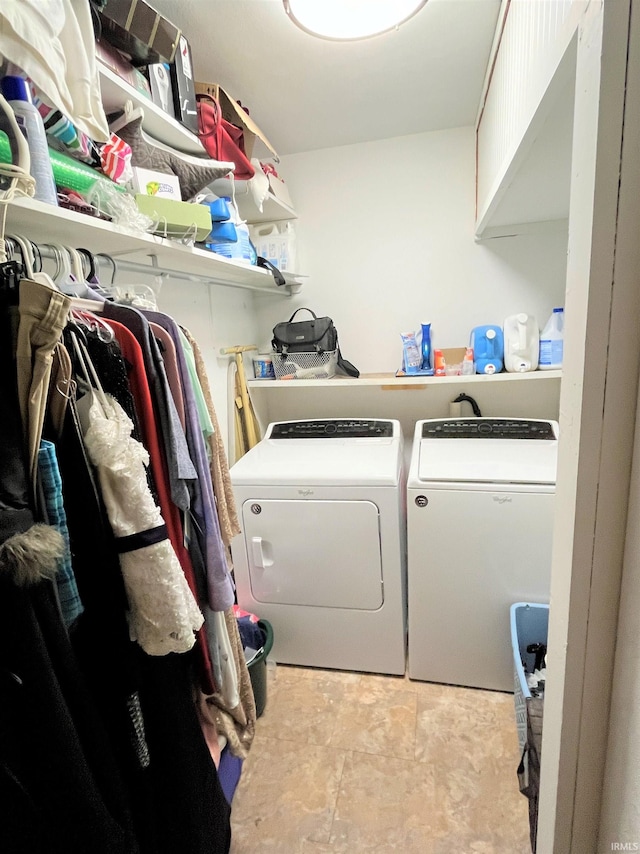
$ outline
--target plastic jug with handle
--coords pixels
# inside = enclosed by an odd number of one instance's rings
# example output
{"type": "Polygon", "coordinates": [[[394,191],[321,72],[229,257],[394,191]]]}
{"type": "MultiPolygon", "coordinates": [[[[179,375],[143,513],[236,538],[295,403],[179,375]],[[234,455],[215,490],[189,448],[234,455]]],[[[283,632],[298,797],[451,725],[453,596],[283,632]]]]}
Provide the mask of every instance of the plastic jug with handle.
{"type": "Polygon", "coordinates": [[[505,318],[503,329],[504,339],[504,367],[507,372],[526,372],[535,371],[538,365],[540,334],[536,318],[525,313],[519,313],[505,318]]]}
{"type": "Polygon", "coordinates": [[[481,374],[492,374],[502,372],[503,364],[504,343],[502,327],[496,325],[484,325],[475,327],[471,330],[470,345],[473,349],[475,359],[476,373],[481,374]]]}

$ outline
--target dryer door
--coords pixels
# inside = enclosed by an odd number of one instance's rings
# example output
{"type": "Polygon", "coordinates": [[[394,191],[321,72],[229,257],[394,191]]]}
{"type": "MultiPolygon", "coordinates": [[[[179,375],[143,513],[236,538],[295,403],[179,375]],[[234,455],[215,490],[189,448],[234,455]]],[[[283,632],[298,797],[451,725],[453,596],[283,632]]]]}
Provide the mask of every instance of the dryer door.
{"type": "Polygon", "coordinates": [[[371,501],[308,500],[268,500],[244,501],[242,508],[244,538],[252,595],[258,602],[364,610],[377,610],[383,603],[382,563],[378,506],[371,501]]]}

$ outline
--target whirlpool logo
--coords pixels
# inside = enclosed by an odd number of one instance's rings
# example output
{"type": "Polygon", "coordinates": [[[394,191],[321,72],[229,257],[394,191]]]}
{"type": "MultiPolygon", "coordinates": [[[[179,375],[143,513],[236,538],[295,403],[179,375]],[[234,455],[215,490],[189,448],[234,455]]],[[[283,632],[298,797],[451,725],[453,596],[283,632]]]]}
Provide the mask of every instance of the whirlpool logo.
{"type": "Polygon", "coordinates": [[[501,505],[507,503],[512,503],[512,497],[494,495],[492,498],[493,501],[501,505]]]}

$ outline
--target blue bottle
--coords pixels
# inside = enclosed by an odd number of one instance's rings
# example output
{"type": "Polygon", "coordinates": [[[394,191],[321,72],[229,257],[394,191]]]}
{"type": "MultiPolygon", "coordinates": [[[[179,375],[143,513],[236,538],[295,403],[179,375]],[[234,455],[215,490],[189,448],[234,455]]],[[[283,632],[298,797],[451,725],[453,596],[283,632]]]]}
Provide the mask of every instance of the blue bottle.
{"type": "Polygon", "coordinates": [[[471,332],[470,345],[473,349],[476,369],[477,374],[492,374],[501,372],[503,368],[504,350],[504,341],[502,327],[497,325],[485,325],[474,327],[471,332]]]}

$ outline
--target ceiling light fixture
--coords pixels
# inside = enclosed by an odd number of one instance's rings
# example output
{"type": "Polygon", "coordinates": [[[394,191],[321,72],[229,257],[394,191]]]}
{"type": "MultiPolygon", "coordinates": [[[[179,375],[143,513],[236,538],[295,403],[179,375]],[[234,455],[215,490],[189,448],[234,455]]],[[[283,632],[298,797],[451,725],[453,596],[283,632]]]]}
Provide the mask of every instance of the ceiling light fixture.
{"type": "Polygon", "coordinates": [[[426,4],[427,0],[283,0],[286,13],[296,25],[311,35],[332,40],[355,40],[368,38],[397,28],[412,17],[426,4]]]}

